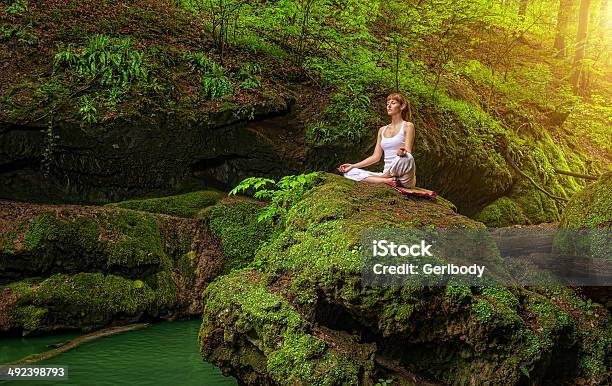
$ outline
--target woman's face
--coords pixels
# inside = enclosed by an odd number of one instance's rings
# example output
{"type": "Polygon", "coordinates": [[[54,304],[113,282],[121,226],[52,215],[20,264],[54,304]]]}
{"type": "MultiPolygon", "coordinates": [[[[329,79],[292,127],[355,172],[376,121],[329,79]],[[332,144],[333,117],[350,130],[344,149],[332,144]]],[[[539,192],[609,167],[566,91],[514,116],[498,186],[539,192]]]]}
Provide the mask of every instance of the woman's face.
{"type": "Polygon", "coordinates": [[[402,110],[402,106],[398,101],[394,99],[391,99],[387,101],[387,111],[388,115],[394,115],[401,112],[402,110]]]}

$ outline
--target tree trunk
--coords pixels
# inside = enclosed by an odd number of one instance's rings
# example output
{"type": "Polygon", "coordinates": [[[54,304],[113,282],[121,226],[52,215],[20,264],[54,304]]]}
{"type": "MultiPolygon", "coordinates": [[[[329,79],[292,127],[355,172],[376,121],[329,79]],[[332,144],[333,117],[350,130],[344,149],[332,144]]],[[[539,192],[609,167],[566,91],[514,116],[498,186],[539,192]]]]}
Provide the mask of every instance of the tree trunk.
{"type": "Polygon", "coordinates": [[[580,5],[578,29],[576,41],[576,49],[574,58],[573,71],[571,79],[575,94],[582,94],[583,90],[582,85],[582,78],[584,78],[582,68],[582,61],[585,56],[588,32],[589,10],[590,0],[581,0],[580,5]]]}
{"type": "Polygon", "coordinates": [[[569,21],[572,8],[572,0],[560,0],[558,14],[554,47],[557,51],[557,57],[562,58],[566,56],[566,49],[565,38],[567,33],[567,29],[569,21]]]}
{"type": "Polygon", "coordinates": [[[528,0],[520,0],[519,9],[518,14],[520,19],[523,20],[525,19],[526,11],[528,3],[528,0]]]}

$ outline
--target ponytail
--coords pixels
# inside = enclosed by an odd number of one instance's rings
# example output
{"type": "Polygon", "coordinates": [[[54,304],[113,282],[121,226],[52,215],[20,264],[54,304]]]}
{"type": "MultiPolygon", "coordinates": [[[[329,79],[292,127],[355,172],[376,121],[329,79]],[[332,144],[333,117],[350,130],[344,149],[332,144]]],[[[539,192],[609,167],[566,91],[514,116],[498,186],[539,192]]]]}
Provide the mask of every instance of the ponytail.
{"type": "Polygon", "coordinates": [[[405,121],[412,122],[412,114],[410,101],[406,101],[407,105],[407,107],[403,112],[403,118],[405,121]]]}

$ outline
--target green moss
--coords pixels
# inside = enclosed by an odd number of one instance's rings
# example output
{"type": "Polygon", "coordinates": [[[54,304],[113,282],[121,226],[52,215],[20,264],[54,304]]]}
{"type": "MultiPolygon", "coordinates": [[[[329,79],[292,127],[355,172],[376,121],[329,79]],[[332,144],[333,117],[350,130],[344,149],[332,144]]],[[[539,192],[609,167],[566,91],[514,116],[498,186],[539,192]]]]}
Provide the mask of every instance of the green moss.
{"type": "MultiPolygon", "coordinates": [[[[274,240],[261,248],[256,258],[262,262],[262,270],[283,272],[296,272],[292,285],[299,300],[309,303],[312,298],[308,290],[314,283],[320,283],[326,287],[334,287],[349,280],[353,275],[361,277],[362,264],[360,253],[354,253],[354,247],[359,244],[362,230],[371,227],[404,226],[410,227],[416,224],[423,226],[453,226],[478,227],[478,223],[458,215],[448,208],[430,201],[414,200],[397,195],[393,190],[378,186],[369,186],[336,176],[327,175],[325,183],[312,189],[289,211],[286,229],[274,240]]],[[[348,286],[344,286],[342,294],[348,302],[359,298],[360,290],[351,291],[348,286]]]]}
{"type": "Polygon", "coordinates": [[[23,236],[23,248],[9,252],[15,256],[0,256],[0,267],[9,271],[23,272],[22,277],[41,275],[51,269],[61,268],[71,272],[76,272],[87,269],[95,269],[105,265],[105,257],[104,246],[99,239],[99,226],[93,218],[86,216],[80,216],[74,219],[66,220],[59,218],[54,213],[43,213],[36,216],[28,223],[18,230],[18,237],[23,236]]]}
{"type": "Polygon", "coordinates": [[[68,245],[77,247],[86,252],[90,252],[96,248],[98,241],[98,226],[93,219],[85,217],[79,217],[72,221],[61,220],[51,213],[44,213],[35,217],[30,224],[24,236],[24,243],[26,251],[39,251],[48,248],[51,243],[68,245]]]}
{"type": "Polygon", "coordinates": [[[520,208],[523,213],[530,223],[536,224],[546,222],[558,221],[561,211],[561,206],[555,201],[536,189],[530,182],[525,179],[521,179],[513,187],[510,197],[520,208]]]}
{"type": "Polygon", "coordinates": [[[32,221],[24,237],[24,242],[26,250],[32,251],[39,247],[45,238],[54,238],[56,233],[56,228],[57,220],[53,214],[49,213],[45,213],[37,216],[32,221]]]}
{"type": "Polygon", "coordinates": [[[189,252],[182,254],[176,264],[178,270],[182,279],[187,287],[189,288],[193,287],[195,281],[196,273],[196,269],[197,269],[195,260],[196,256],[194,251],[189,251],[189,252]]]}
{"type": "Polygon", "coordinates": [[[3,234],[0,252],[6,253],[10,253],[12,254],[16,252],[16,247],[15,249],[14,241],[16,238],[18,234],[17,230],[12,230],[3,234]]]}
{"type": "MultiPolygon", "coordinates": [[[[23,239],[24,247],[15,251],[15,255],[3,254],[0,258],[0,273],[7,272],[6,281],[21,277],[47,276],[58,271],[63,272],[38,283],[30,279],[7,285],[17,296],[17,307],[23,309],[18,316],[19,329],[34,325],[33,319],[41,323],[36,329],[40,331],[50,331],[61,328],[89,329],[103,326],[113,321],[136,320],[145,312],[154,317],[172,315],[183,315],[199,295],[194,288],[198,274],[193,247],[195,237],[201,242],[209,236],[200,221],[171,218],[126,209],[94,208],[89,213],[84,207],[73,212],[66,210],[59,214],[49,213],[35,214],[30,222],[24,221],[23,229],[15,236],[23,239]],[[41,307],[48,310],[47,314],[32,313],[33,307],[41,307]],[[88,272],[103,272],[109,275],[88,272]]],[[[15,318],[7,316],[9,326],[15,318]]]]}
{"type": "Polygon", "coordinates": [[[350,358],[343,357],[326,348],[325,343],[319,339],[310,335],[301,335],[297,337],[286,337],[286,342],[281,349],[270,354],[267,369],[270,375],[276,382],[299,383],[306,383],[314,385],[358,384],[361,367],[352,362],[350,358]]]}
{"type": "Polygon", "coordinates": [[[170,309],[177,304],[177,289],[174,281],[172,272],[167,271],[163,271],[156,274],[155,279],[155,283],[153,287],[155,295],[155,304],[158,309],[170,309]]]}
{"type": "Polygon", "coordinates": [[[449,286],[445,287],[445,300],[448,304],[453,305],[460,305],[466,300],[470,299],[472,294],[470,287],[462,285],[457,286],[449,286]]]}
{"type": "MultiPolygon", "coordinates": [[[[609,259],[612,243],[609,230],[612,225],[612,170],[604,175],[598,180],[573,197],[563,212],[560,224],[561,228],[599,228],[588,233],[578,233],[574,231],[558,232],[555,239],[555,246],[558,251],[570,254],[580,254],[598,258],[609,259]]],[[[605,297],[596,300],[606,302],[605,297]]]]}
{"type": "Polygon", "coordinates": [[[157,198],[125,201],[110,205],[128,209],[157,213],[167,214],[182,217],[193,218],[201,210],[216,203],[223,195],[223,193],[210,190],[203,190],[179,195],[157,198]]]}
{"type": "MultiPolygon", "coordinates": [[[[567,149],[564,145],[555,143],[547,131],[538,126],[533,134],[535,137],[528,140],[515,138],[513,145],[514,158],[521,170],[528,174],[541,186],[553,195],[566,198],[582,188],[577,179],[557,174],[554,169],[567,170],[577,170],[585,163],[579,158],[570,156],[571,150],[567,149]]],[[[517,180],[507,195],[514,203],[530,223],[550,222],[559,220],[563,207],[563,202],[549,197],[540,191],[524,177],[517,175],[517,180]]]]}
{"type": "Polygon", "coordinates": [[[18,246],[17,243],[19,236],[23,236],[25,230],[28,225],[28,221],[21,220],[15,225],[11,226],[5,223],[0,232],[0,254],[4,253],[9,254],[14,254],[18,252],[17,250],[18,246]]]}
{"type": "Polygon", "coordinates": [[[516,224],[526,224],[527,220],[520,207],[512,200],[506,197],[502,197],[487,206],[475,216],[475,219],[482,222],[489,227],[504,227],[516,224]]]}
{"type": "Polygon", "coordinates": [[[612,170],[601,176],[599,180],[590,185],[574,196],[564,209],[560,224],[561,227],[575,228],[585,228],[612,227],[612,170]]]}
{"type": "Polygon", "coordinates": [[[12,312],[12,327],[21,329],[23,333],[52,331],[58,329],[71,329],[88,330],[105,326],[117,319],[137,319],[156,302],[166,301],[168,297],[161,297],[162,290],[153,291],[147,284],[140,280],[131,280],[118,276],[99,273],[79,273],[74,275],[56,274],[39,282],[33,279],[28,279],[8,285],[18,297],[12,312]],[[156,300],[159,295],[161,300],[156,300]]]}
{"type": "Polygon", "coordinates": [[[224,266],[223,270],[226,272],[243,267],[250,263],[253,259],[258,248],[269,237],[273,230],[273,225],[267,221],[258,222],[257,218],[262,209],[261,205],[253,202],[238,202],[229,203],[220,203],[210,208],[205,215],[210,228],[214,235],[221,238],[224,258],[224,266]]]}
{"type": "Polygon", "coordinates": [[[18,255],[19,259],[9,255],[0,255],[0,268],[8,272],[17,271],[23,277],[43,275],[51,271],[71,273],[86,271],[105,271],[133,277],[139,274],[147,274],[153,271],[172,270],[174,266],[174,259],[179,260],[181,255],[189,251],[194,235],[188,230],[193,224],[186,228],[170,229],[168,219],[147,213],[129,210],[108,208],[107,210],[94,210],[90,213],[81,211],[73,217],[58,218],[55,213],[44,213],[37,215],[17,232],[16,237],[11,233],[10,238],[22,237],[24,247],[9,253],[18,255]]]}
{"type": "Polygon", "coordinates": [[[164,269],[169,269],[173,266],[169,258],[165,253],[163,247],[164,243],[158,226],[154,217],[147,214],[130,211],[120,211],[118,212],[111,212],[105,219],[105,225],[109,228],[120,232],[122,236],[118,241],[109,243],[107,246],[109,254],[107,264],[108,267],[118,266],[131,268],[146,265],[159,265],[164,269]]]}
{"type": "Polygon", "coordinates": [[[472,309],[475,313],[479,321],[483,323],[487,323],[493,318],[494,312],[493,307],[490,302],[485,299],[477,299],[475,303],[472,305],[472,309]]]}
{"type": "Polygon", "coordinates": [[[122,313],[128,315],[135,315],[146,310],[155,299],[155,295],[152,289],[146,285],[124,278],[112,275],[105,275],[101,273],[80,273],[72,276],[61,274],[56,274],[41,282],[34,292],[34,304],[43,306],[47,304],[53,313],[78,313],[86,317],[96,318],[100,316],[110,316],[122,313]]]}
{"type": "Polygon", "coordinates": [[[501,327],[508,328],[522,325],[523,322],[518,312],[520,303],[514,294],[508,289],[500,287],[480,287],[482,298],[474,298],[475,301],[472,305],[472,309],[481,323],[487,323],[491,329],[501,327]]]}
{"type": "Polygon", "coordinates": [[[539,344],[551,347],[554,342],[555,335],[568,338],[578,356],[579,366],[579,374],[592,384],[599,384],[609,375],[610,361],[612,357],[612,321],[608,313],[603,306],[593,302],[589,299],[585,300],[568,287],[559,287],[550,286],[532,288],[538,293],[530,293],[532,303],[527,310],[537,317],[539,336],[539,344]]]}
{"type": "Polygon", "coordinates": [[[10,289],[17,295],[17,299],[19,303],[25,303],[31,300],[33,292],[32,286],[37,281],[33,279],[25,279],[18,282],[12,282],[5,287],[10,289]]]}
{"type": "Polygon", "coordinates": [[[22,328],[25,334],[38,329],[44,324],[44,319],[47,313],[48,313],[48,309],[44,307],[39,307],[31,305],[24,306],[20,306],[16,307],[13,313],[14,323],[22,328]]]}
{"type": "MultiPolygon", "coordinates": [[[[529,175],[541,186],[553,195],[566,198],[583,187],[574,178],[561,175],[556,173],[554,169],[569,170],[578,168],[585,163],[578,158],[564,154],[565,148],[560,144],[556,144],[545,130],[538,126],[536,137],[529,140],[522,139],[515,136],[509,137],[514,160],[521,170],[529,175]]],[[[562,210],[562,202],[551,198],[537,189],[534,185],[516,172],[516,179],[510,190],[504,193],[506,195],[490,203],[474,217],[491,227],[501,227],[516,224],[526,224],[558,221],[562,210]]]]}
{"type": "Polygon", "coordinates": [[[243,270],[233,274],[227,275],[213,282],[204,292],[204,315],[200,335],[200,343],[204,356],[218,365],[227,365],[232,358],[220,355],[223,351],[215,350],[205,342],[213,338],[218,326],[224,328],[224,341],[230,345],[238,343],[238,333],[243,332],[249,335],[249,340],[266,358],[266,371],[275,382],[321,385],[344,384],[357,384],[360,369],[346,357],[332,350],[321,340],[308,333],[308,326],[298,312],[284,299],[268,291],[257,278],[257,274],[251,270],[243,270]]]}

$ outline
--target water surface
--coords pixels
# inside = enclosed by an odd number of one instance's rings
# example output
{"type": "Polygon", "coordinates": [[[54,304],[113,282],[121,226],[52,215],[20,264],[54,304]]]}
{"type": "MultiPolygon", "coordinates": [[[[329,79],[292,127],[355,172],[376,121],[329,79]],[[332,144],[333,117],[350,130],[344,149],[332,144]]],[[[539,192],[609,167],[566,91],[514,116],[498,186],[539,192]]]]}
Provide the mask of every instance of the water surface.
{"type": "MultiPolygon", "coordinates": [[[[10,383],[18,385],[49,385],[53,384],[90,385],[200,385],[213,386],[238,385],[234,378],[223,376],[220,370],[211,364],[204,362],[200,356],[198,342],[199,320],[185,320],[187,321],[160,322],[139,330],[135,330],[91,341],[48,360],[39,363],[39,365],[68,365],[68,381],[16,381],[10,383]]],[[[40,337],[0,339],[0,364],[18,359],[30,354],[48,350],[47,344],[63,342],[77,336],[65,334],[40,337]]]]}

